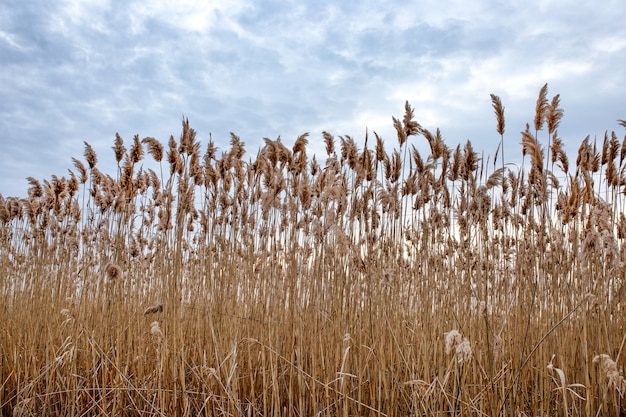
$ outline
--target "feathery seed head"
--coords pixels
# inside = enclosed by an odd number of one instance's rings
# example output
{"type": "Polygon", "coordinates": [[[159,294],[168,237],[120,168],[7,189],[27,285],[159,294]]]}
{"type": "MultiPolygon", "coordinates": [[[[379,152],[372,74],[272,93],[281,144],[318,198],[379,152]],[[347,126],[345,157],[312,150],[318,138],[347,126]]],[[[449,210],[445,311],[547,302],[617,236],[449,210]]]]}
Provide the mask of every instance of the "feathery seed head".
{"type": "Polygon", "coordinates": [[[164,336],[161,329],[158,321],[153,321],[150,326],[150,332],[153,337],[154,340],[159,344],[160,344],[164,336]]]}
{"type": "Polygon", "coordinates": [[[542,129],[546,112],[548,108],[547,91],[548,93],[548,84],[546,83],[540,90],[536,104],[536,112],[534,120],[534,125],[536,132],[542,129]]]}
{"type": "Polygon", "coordinates": [[[119,133],[116,133],[116,137],[114,142],[114,146],[111,148],[114,150],[115,154],[115,159],[119,164],[122,160],[126,151],[126,149],[123,143],[123,140],[119,133]]]}
{"type": "Polygon", "coordinates": [[[460,333],[456,330],[452,330],[449,332],[445,333],[445,350],[446,354],[451,354],[455,348],[462,342],[462,337],[460,333]]]}
{"type": "Polygon", "coordinates": [[[122,270],[120,266],[115,264],[111,262],[110,262],[108,263],[107,263],[104,269],[107,278],[112,281],[116,281],[117,279],[121,278],[122,272],[122,270]]]}
{"type": "Polygon", "coordinates": [[[505,130],[504,107],[502,104],[501,100],[497,95],[491,94],[490,96],[492,101],[492,105],[497,119],[497,125],[496,129],[498,134],[503,135],[505,130]]]}
{"type": "Polygon", "coordinates": [[[615,388],[621,396],[626,392],[626,381],[619,371],[616,363],[609,355],[605,354],[601,354],[594,356],[592,363],[598,365],[607,378],[609,386],[615,388]]]}
{"type": "Polygon", "coordinates": [[[85,148],[84,155],[86,160],[88,163],[90,169],[95,167],[97,163],[97,156],[90,144],[85,141],[84,140],[85,148]]]}
{"type": "Polygon", "coordinates": [[[461,343],[457,345],[456,350],[457,360],[458,358],[459,363],[462,363],[470,361],[472,356],[472,350],[469,342],[467,338],[465,338],[461,343]]]}

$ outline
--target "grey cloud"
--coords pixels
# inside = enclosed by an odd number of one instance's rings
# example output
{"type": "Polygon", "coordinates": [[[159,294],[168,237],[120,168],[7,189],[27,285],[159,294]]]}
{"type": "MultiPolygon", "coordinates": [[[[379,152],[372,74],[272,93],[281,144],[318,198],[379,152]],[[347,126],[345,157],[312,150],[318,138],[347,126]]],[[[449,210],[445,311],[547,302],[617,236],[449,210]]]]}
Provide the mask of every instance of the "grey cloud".
{"type": "Polygon", "coordinates": [[[468,138],[488,152],[497,141],[489,93],[501,94],[506,107],[508,140],[513,147],[526,121],[532,121],[536,92],[547,81],[552,94],[561,93],[565,114],[560,131],[565,139],[578,142],[586,135],[616,129],[615,118],[626,118],[626,114],[618,114],[626,105],[623,93],[625,50],[597,47],[599,40],[626,37],[621,19],[625,6],[614,1],[608,13],[589,3],[564,11],[558,2],[543,2],[545,8],[488,2],[471,3],[459,2],[451,10],[442,9],[438,2],[413,4],[398,1],[378,2],[265,2],[213,10],[206,27],[184,28],[178,20],[164,14],[168,9],[141,12],[144,3],[115,1],[98,6],[85,5],[74,17],[61,7],[46,3],[10,1],[0,8],[1,28],[15,43],[0,40],[0,56],[4,64],[0,71],[0,133],[8,151],[0,155],[0,194],[25,194],[27,175],[47,179],[51,174],[66,175],[72,156],[81,157],[83,139],[94,145],[104,164],[112,160],[111,144],[117,130],[129,142],[135,133],[166,141],[170,134],[178,138],[181,118],[186,115],[205,144],[210,132],[223,150],[228,148],[230,130],[242,137],[250,154],[255,154],[264,137],[281,136],[287,144],[300,134],[309,130],[313,143],[322,129],[362,139],[366,127],[378,130],[391,145],[395,139],[390,116],[401,116],[405,98],[415,104],[418,121],[426,121],[430,129],[440,128],[451,146],[468,138]]]}

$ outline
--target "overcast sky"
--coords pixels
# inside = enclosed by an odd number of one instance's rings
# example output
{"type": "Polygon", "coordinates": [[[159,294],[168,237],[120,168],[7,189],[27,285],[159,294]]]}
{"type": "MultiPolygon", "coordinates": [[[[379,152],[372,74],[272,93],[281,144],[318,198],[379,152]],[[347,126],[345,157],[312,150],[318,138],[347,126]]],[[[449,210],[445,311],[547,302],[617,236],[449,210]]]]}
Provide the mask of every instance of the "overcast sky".
{"type": "Polygon", "coordinates": [[[280,138],[290,146],[299,134],[310,131],[310,151],[323,151],[321,131],[353,136],[361,146],[366,130],[379,132],[389,147],[397,144],[390,117],[402,117],[405,99],[415,108],[416,120],[427,129],[440,128],[449,147],[471,140],[476,150],[493,155],[499,141],[489,93],[500,95],[505,107],[507,148],[519,155],[520,132],[528,121],[532,124],[537,93],[544,83],[549,84],[549,98],[559,92],[565,115],[558,130],[573,161],[580,141],[587,135],[603,137],[605,130],[615,130],[621,139],[626,131],[615,121],[626,117],[626,1],[595,1],[524,0],[504,2],[492,0],[362,1],[255,1],[237,0],[197,1],[111,0],[75,1],[2,0],[0,10],[0,195],[26,196],[27,176],[48,180],[52,174],[66,177],[74,156],[83,160],[84,140],[98,152],[100,170],[115,175],[113,140],[117,131],[129,145],[134,135],[154,137],[165,143],[171,134],[179,138],[183,116],[188,118],[205,148],[210,133],[222,150],[228,149],[229,131],[241,136],[249,155],[255,155],[265,137],[280,138]]]}

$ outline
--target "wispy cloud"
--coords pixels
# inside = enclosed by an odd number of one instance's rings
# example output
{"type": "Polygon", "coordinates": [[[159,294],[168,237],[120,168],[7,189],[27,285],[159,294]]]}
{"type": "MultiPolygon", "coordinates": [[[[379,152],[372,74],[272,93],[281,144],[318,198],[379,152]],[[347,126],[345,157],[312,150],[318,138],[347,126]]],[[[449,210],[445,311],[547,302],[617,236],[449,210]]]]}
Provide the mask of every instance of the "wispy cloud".
{"type": "Polygon", "coordinates": [[[27,175],[39,178],[66,174],[72,156],[81,157],[83,139],[91,143],[101,157],[101,164],[112,164],[111,144],[116,131],[129,141],[135,133],[165,140],[172,134],[177,137],[182,116],[187,116],[205,142],[211,132],[218,143],[227,148],[230,130],[240,135],[254,154],[264,138],[281,135],[287,143],[306,131],[311,132],[311,145],[315,150],[322,130],[363,138],[366,129],[378,131],[391,145],[395,140],[390,116],[402,114],[405,99],[415,107],[418,121],[431,130],[440,127],[451,147],[468,139],[488,152],[496,140],[489,93],[500,94],[506,107],[507,135],[515,144],[525,123],[532,120],[536,93],[548,81],[551,94],[561,93],[565,116],[560,129],[565,142],[574,146],[587,134],[603,134],[605,129],[617,129],[615,119],[626,118],[625,72],[626,52],[625,3],[615,0],[605,2],[601,8],[591,1],[574,4],[561,0],[505,3],[493,1],[423,1],[413,4],[392,0],[380,2],[282,1],[255,2],[240,0],[209,2],[188,0],[169,4],[155,0],[120,2],[111,0],[50,2],[9,0],[0,5],[0,127],[4,149],[0,156],[0,193],[25,195],[27,175]]]}

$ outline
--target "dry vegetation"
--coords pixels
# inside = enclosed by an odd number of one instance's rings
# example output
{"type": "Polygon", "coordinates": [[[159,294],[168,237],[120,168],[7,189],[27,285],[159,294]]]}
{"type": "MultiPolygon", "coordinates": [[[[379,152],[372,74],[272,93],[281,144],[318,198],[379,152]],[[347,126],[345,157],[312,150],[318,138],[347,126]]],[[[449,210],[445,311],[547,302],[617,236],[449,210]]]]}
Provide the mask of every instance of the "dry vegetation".
{"type": "Polygon", "coordinates": [[[233,134],[230,149],[220,154],[211,139],[204,152],[186,120],[179,141],[172,137],[165,147],[154,138],[134,138],[128,149],[117,135],[113,148],[119,169],[112,175],[99,171],[95,151],[85,142],[84,161],[75,158],[70,176],[31,181],[27,198],[0,197],[0,408],[3,415],[269,416],[566,415],[618,415],[626,411],[623,371],[626,315],[621,305],[626,293],[626,215],[626,142],[612,132],[599,141],[584,139],[571,168],[556,131],[562,115],[558,95],[548,101],[546,85],[540,91],[533,123],[521,135],[523,162],[518,166],[504,162],[519,137],[504,139],[504,109],[498,97],[491,95],[500,143],[492,161],[478,154],[469,142],[454,149],[445,145],[440,133],[421,128],[407,102],[403,119],[393,119],[398,139],[389,153],[378,135],[366,137],[361,150],[352,137],[323,136],[327,155],[307,156],[307,135],[299,136],[292,147],[268,138],[254,159],[245,157],[244,144],[233,134]]]}

